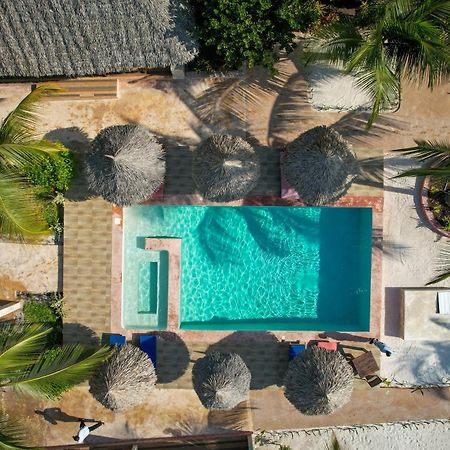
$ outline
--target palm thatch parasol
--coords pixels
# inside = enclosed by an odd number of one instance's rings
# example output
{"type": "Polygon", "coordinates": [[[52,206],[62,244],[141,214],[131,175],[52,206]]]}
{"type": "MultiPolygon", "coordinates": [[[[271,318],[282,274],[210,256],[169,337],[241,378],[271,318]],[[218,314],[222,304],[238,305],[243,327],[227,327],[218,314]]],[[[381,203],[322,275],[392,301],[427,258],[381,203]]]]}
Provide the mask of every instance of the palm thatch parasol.
{"type": "Polygon", "coordinates": [[[123,411],[146,401],[149,393],[153,390],[157,379],[154,367],[149,357],[137,347],[129,343],[116,347],[112,356],[107,360],[90,381],[90,392],[102,405],[111,410],[116,411],[123,411]]]}
{"type": "Polygon", "coordinates": [[[250,387],[251,376],[250,372],[242,359],[239,355],[232,353],[211,352],[204,357],[198,360],[194,365],[192,373],[194,388],[200,400],[205,407],[210,410],[228,410],[233,408],[243,401],[247,399],[250,387]]]}
{"type": "Polygon", "coordinates": [[[89,187],[92,192],[101,196],[106,200],[118,206],[129,206],[148,199],[160,186],[164,180],[165,168],[165,163],[163,147],[151,132],[144,127],[134,124],[107,127],[102,130],[92,142],[90,151],[86,157],[86,174],[89,187]]]}
{"type": "Polygon", "coordinates": [[[313,346],[300,353],[289,365],[285,380],[285,396],[298,410],[307,415],[323,415],[330,414],[344,405],[350,400],[353,388],[353,370],[343,355],[336,351],[330,351],[313,346]]]}
{"type": "Polygon", "coordinates": [[[359,170],[355,156],[349,143],[344,140],[340,134],[334,130],[325,126],[318,126],[307,131],[287,145],[282,160],[282,164],[284,176],[289,185],[297,191],[301,199],[308,205],[321,205],[333,203],[345,194],[358,174],[359,170]]]}
{"type": "Polygon", "coordinates": [[[256,186],[259,178],[260,170],[259,158],[252,146],[242,138],[236,136],[217,134],[206,139],[194,152],[192,171],[193,180],[201,194],[205,199],[217,202],[224,202],[242,199],[256,186]]]}

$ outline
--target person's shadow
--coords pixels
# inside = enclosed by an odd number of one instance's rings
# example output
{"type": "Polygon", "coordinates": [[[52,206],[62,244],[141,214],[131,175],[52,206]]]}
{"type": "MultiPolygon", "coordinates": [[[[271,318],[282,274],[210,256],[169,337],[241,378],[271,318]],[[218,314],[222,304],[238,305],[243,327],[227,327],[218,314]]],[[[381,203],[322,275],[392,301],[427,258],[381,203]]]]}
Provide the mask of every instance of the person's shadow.
{"type": "Polygon", "coordinates": [[[83,419],[85,423],[86,422],[97,422],[93,419],[90,419],[76,417],[65,413],[59,408],[52,407],[54,408],[47,408],[43,410],[35,410],[35,414],[42,415],[45,420],[51,424],[56,425],[60,422],[79,422],[83,419]]]}

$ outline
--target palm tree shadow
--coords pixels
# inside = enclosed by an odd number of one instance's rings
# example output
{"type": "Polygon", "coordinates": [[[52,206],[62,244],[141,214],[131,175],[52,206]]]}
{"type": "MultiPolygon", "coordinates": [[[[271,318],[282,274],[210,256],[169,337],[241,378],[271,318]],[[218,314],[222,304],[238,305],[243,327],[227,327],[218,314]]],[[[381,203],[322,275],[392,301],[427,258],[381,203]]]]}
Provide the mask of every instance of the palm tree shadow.
{"type": "Polygon", "coordinates": [[[379,157],[366,158],[358,161],[359,169],[359,173],[357,177],[353,182],[353,184],[356,184],[374,187],[382,189],[384,185],[384,160],[383,155],[379,157]]]}

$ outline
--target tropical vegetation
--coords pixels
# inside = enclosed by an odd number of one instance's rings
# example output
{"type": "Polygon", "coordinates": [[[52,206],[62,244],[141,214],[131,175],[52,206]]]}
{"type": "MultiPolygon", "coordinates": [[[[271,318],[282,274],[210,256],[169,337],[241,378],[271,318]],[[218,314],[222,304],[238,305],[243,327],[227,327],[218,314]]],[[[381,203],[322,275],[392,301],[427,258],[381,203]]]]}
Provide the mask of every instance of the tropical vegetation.
{"type": "Polygon", "coordinates": [[[315,25],[320,19],[323,12],[323,6],[319,0],[192,0],[196,15],[197,31],[200,47],[200,54],[196,62],[197,68],[210,70],[219,69],[223,70],[238,69],[245,61],[250,68],[256,65],[261,65],[269,69],[272,74],[276,72],[274,66],[275,62],[279,60],[279,51],[290,53],[294,48],[294,32],[299,30],[305,31],[315,25]]]}
{"type": "MultiPolygon", "coordinates": [[[[57,89],[50,86],[41,86],[34,90],[20,102],[16,109],[9,113],[0,126],[0,236],[10,239],[33,239],[41,236],[49,231],[49,224],[44,215],[45,209],[55,196],[58,200],[58,188],[66,188],[69,182],[67,156],[67,150],[62,144],[39,138],[37,132],[36,127],[39,116],[40,102],[43,95],[50,94],[57,89]],[[51,181],[55,173],[60,175],[51,181]],[[58,168],[54,170],[47,170],[48,167],[58,168]],[[63,156],[59,155],[64,151],[63,156]]],[[[46,213],[54,221],[56,216],[46,213]]]]}
{"type": "MultiPolygon", "coordinates": [[[[80,345],[68,345],[47,350],[47,336],[52,330],[42,325],[34,324],[19,325],[7,325],[0,328],[0,388],[4,390],[10,388],[18,395],[25,395],[45,399],[57,399],[65,392],[74,386],[87,379],[110,355],[110,350],[106,347],[94,349],[87,349],[80,345]]],[[[25,434],[19,425],[10,419],[7,411],[0,409],[0,448],[12,450],[26,448],[24,444],[25,434]]]]}
{"type": "Polygon", "coordinates": [[[334,64],[342,65],[345,71],[355,75],[359,87],[370,95],[372,103],[372,109],[368,124],[369,128],[383,109],[390,108],[399,100],[401,80],[405,79],[420,84],[425,83],[430,89],[444,79],[449,72],[450,53],[449,48],[449,34],[450,0],[368,0],[358,9],[356,16],[343,15],[341,19],[317,30],[312,44],[306,51],[306,61],[324,60],[334,64]]]}

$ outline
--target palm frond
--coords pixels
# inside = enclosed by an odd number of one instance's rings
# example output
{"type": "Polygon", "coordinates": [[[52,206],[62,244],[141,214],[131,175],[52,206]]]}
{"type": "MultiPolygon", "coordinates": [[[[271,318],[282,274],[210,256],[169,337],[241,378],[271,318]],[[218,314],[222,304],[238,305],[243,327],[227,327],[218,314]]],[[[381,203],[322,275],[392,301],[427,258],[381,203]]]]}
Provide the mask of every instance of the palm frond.
{"type": "Polygon", "coordinates": [[[416,146],[402,149],[392,150],[395,152],[399,152],[423,162],[427,161],[429,163],[429,167],[423,167],[421,168],[408,170],[401,173],[393,178],[409,176],[426,176],[431,175],[443,177],[450,176],[450,143],[445,141],[434,141],[416,140],[416,146]]]}
{"type": "Polygon", "coordinates": [[[13,111],[9,113],[0,127],[0,143],[18,143],[36,139],[36,126],[39,116],[39,112],[42,106],[40,101],[44,95],[48,95],[62,90],[59,87],[49,84],[38,87],[25,97],[13,111]]]}
{"type": "Polygon", "coordinates": [[[450,156],[450,142],[444,141],[437,141],[415,140],[416,146],[407,148],[393,150],[393,152],[400,152],[406,155],[411,156],[421,161],[431,160],[432,165],[442,160],[450,165],[450,161],[447,160],[450,156]]]}
{"type": "Polygon", "coordinates": [[[364,41],[361,33],[351,19],[344,17],[339,21],[319,29],[315,35],[313,40],[304,51],[302,55],[306,64],[318,61],[326,61],[335,64],[346,64],[350,59],[354,52],[361,46],[364,41]]]}
{"type": "Polygon", "coordinates": [[[44,353],[27,374],[26,372],[21,379],[15,380],[9,384],[18,392],[40,398],[54,399],[59,397],[64,392],[76,385],[84,381],[111,355],[111,351],[109,347],[103,347],[95,351],[87,350],[83,347],[79,345],[61,347],[61,353],[44,353]]]}
{"type": "Polygon", "coordinates": [[[439,258],[437,264],[437,271],[438,273],[435,278],[434,278],[426,284],[426,286],[438,283],[450,278],[450,240],[447,240],[446,244],[445,244],[440,253],[439,258]]]}
{"type": "Polygon", "coordinates": [[[29,325],[5,325],[0,328],[0,380],[14,379],[31,366],[36,363],[47,342],[47,335],[51,332],[50,328],[35,324],[29,325]]]}
{"type": "Polygon", "coordinates": [[[56,155],[60,152],[68,149],[62,144],[58,142],[53,142],[46,140],[40,140],[38,141],[32,141],[17,143],[18,142],[10,143],[8,142],[0,143],[0,164],[11,167],[20,168],[30,163],[40,163],[45,157],[56,155]]]}
{"type": "Polygon", "coordinates": [[[22,240],[26,238],[29,239],[35,239],[49,233],[48,225],[43,218],[42,213],[43,205],[36,196],[34,191],[23,177],[18,176],[13,173],[0,172],[0,235],[9,238],[22,240]]]}
{"type": "Polygon", "coordinates": [[[378,117],[382,109],[389,109],[395,101],[399,92],[399,82],[395,75],[386,64],[381,63],[373,69],[368,69],[357,74],[356,85],[359,87],[369,95],[372,101],[372,110],[367,124],[367,128],[370,128],[378,117]]]}
{"type": "Polygon", "coordinates": [[[417,177],[422,176],[431,176],[443,178],[450,178],[450,167],[439,168],[426,167],[420,168],[408,170],[401,173],[392,178],[397,178],[413,176],[417,177]]]}
{"type": "Polygon", "coordinates": [[[0,450],[21,450],[30,449],[39,450],[33,447],[29,447],[25,445],[26,434],[18,421],[11,420],[9,416],[5,412],[0,410],[0,450]]]}

